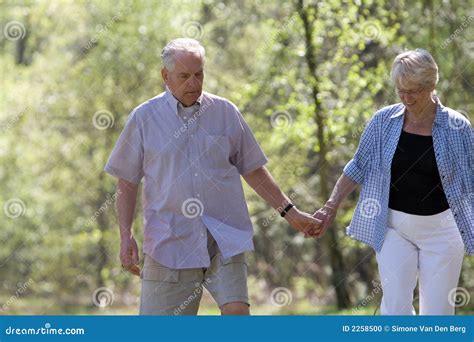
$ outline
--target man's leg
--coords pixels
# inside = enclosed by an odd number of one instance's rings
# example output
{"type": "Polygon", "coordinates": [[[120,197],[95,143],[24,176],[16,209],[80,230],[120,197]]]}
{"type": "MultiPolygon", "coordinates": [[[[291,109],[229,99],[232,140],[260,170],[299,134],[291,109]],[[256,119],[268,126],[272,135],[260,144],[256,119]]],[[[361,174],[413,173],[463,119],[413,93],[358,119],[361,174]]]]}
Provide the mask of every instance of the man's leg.
{"type": "Polygon", "coordinates": [[[204,285],[208,290],[216,301],[219,306],[222,315],[250,315],[247,282],[247,264],[243,253],[227,259],[223,259],[222,255],[218,252],[211,260],[211,267],[206,270],[204,285]]]}
{"type": "Polygon", "coordinates": [[[220,308],[221,312],[221,315],[250,315],[249,306],[249,304],[242,302],[233,302],[222,305],[220,308]]]}
{"type": "Polygon", "coordinates": [[[140,315],[196,315],[198,311],[199,305],[202,295],[203,270],[201,268],[180,270],[172,269],[166,267],[158,263],[145,254],[145,263],[141,274],[142,282],[142,287],[140,307],[140,315]]]}

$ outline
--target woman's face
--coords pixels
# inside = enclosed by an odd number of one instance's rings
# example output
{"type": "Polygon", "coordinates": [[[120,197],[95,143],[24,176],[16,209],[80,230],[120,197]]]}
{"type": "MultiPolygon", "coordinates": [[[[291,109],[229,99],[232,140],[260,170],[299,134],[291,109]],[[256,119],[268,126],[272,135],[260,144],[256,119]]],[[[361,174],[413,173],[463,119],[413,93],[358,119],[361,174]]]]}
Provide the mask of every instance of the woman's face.
{"type": "Polygon", "coordinates": [[[433,103],[432,96],[432,92],[434,89],[424,87],[418,84],[410,82],[402,82],[403,85],[398,84],[397,88],[397,92],[401,101],[410,112],[419,113],[423,112],[429,105],[433,103]]]}

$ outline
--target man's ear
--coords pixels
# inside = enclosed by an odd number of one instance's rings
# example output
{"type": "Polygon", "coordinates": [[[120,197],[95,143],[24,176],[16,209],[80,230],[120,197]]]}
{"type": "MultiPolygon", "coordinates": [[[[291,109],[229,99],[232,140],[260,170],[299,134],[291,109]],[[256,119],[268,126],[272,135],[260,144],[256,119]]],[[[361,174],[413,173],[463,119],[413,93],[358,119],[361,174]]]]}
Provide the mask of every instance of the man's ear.
{"type": "Polygon", "coordinates": [[[168,81],[168,76],[169,78],[168,70],[166,68],[162,68],[161,70],[161,74],[163,79],[165,82],[166,84],[168,81]]]}

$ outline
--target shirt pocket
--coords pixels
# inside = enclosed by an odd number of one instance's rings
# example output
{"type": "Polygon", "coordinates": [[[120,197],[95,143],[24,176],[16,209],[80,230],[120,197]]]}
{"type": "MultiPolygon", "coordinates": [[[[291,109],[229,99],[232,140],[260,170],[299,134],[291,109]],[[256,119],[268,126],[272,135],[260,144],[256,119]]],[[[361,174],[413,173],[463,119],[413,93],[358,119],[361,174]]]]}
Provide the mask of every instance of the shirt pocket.
{"type": "Polygon", "coordinates": [[[232,169],[236,169],[230,162],[230,141],[228,136],[222,135],[206,135],[204,141],[204,149],[203,156],[204,156],[206,165],[201,165],[204,167],[208,167],[213,174],[218,175],[224,177],[232,175],[232,169]]]}

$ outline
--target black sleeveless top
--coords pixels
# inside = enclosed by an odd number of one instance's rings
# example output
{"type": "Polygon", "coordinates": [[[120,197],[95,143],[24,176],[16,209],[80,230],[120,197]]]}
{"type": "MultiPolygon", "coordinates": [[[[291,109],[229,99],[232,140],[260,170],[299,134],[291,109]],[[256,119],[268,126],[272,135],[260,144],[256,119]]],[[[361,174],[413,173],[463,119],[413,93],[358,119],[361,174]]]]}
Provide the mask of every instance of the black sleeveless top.
{"type": "Polygon", "coordinates": [[[418,215],[433,215],[447,210],[449,206],[441,182],[434,153],[432,136],[424,136],[410,133],[402,131],[391,165],[391,183],[389,199],[389,208],[411,214],[418,215]]]}

